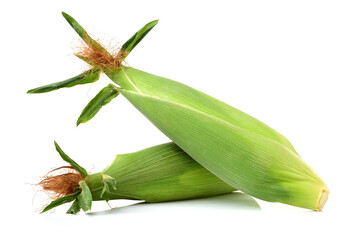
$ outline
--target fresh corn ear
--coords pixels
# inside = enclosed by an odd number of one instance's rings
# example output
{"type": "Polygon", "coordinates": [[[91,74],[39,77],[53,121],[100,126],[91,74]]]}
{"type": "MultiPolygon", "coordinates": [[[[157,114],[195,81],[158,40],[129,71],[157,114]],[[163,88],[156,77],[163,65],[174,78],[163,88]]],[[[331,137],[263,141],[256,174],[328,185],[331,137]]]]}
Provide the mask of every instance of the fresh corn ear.
{"type": "MultiPolygon", "coordinates": [[[[278,202],[314,210],[321,210],[327,199],[329,192],[327,187],[315,171],[303,161],[290,142],[282,135],[262,122],[231,106],[188,86],[172,80],[154,75],[123,65],[104,67],[94,61],[88,56],[83,56],[95,67],[101,68],[104,73],[116,84],[121,87],[117,90],[126,98],[158,128],[176,144],[195,160],[212,173],[233,187],[262,200],[273,202],[278,202]]],[[[97,108],[91,102],[86,108],[97,108]]],[[[93,49],[92,43],[87,42],[88,46],[93,49]]],[[[73,27],[78,23],[71,22],[73,27]]],[[[141,30],[137,33],[148,33],[141,30]]]]}
{"type": "Polygon", "coordinates": [[[238,110],[226,104],[187,86],[171,80],[153,75],[131,68],[124,67],[114,75],[107,74],[122,86],[121,81],[131,81],[138,91],[121,88],[120,93],[125,97],[159,129],[194,159],[211,172],[232,186],[248,194],[263,200],[283,203],[315,210],[320,210],[325,203],[329,191],[324,183],[311,167],[302,160],[288,140],[277,132],[261,122],[238,110]]]}
{"type": "Polygon", "coordinates": [[[149,202],[159,202],[199,198],[218,195],[235,191],[236,189],[221,180],[204,168],[173,143],[168,143],[148,148],[138,152],[127,154],[117,155],[115,159],[109,166],[99,173],[89,174],[73,160],[64,153],[55,141],[55,146],[61,157],[73,167],[84,179],[73,186],[74,192],[53,201],[42,211],[45,212],[53,208],[66,203],[73,202],[67,213],[75,214],[81,210],[86,211],[91,210],[92,202],[96,201],[120,199],[143,200],[149,202]]]}

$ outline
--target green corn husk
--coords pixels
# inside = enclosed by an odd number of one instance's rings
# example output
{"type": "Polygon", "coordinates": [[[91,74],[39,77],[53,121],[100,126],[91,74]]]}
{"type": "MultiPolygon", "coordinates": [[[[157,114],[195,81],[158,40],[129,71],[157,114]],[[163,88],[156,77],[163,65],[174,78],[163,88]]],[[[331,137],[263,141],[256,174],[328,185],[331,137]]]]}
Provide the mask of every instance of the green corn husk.
{"type": "Polygon", "coordinates": [[[191,88],[173,81],[153,75],[131,68],[123,68],[111,77],[115,82],[130,81],[126,76],[131,76],[131,80],[139,91],[120,89],[119,92],[125,97],[159,129],[194,159],[207,169],[229,184],[248,194],[263,200],[283,203],[315,210],[320,210],[326,201],[328,190],[326,186],[314,170],[301,159],[292,146],[282,135],[257,120],[238,110],[213,98],[191,88]]]}
{"type": "MultiPolygon", "coordinates": [[[[133,68],[120,65],[102,69],[110,79],[121,88],[111,85],[107,87],[111,92],[115,89],[126,98],[159,129],[195,160],[212,173],[233,187],[262,200],[273,202],[278,202],[315,210],[321,210],[327,199],[329,191],[325,184],[311,167],[304,162],[289,141],[278,132],[256,119],[218,100],[199,91],[178,82],[141,71],[133,68]]],[[[145,26],[128,41],[136,40],[136,44],[151,30],[156,22],[154,21],[145,26]]],[[[77,29],[83,29],[74,19],[65,14],[64,16],[82,38],[83,34],[77,29]]],[[[95,114],[85,117],[81,114],[77,124],[90,120],[95,114]]],[[[94,98],[94,102],[104,101],[109,102],[106,98],[102,100],[104,94],[99,94],[94,98]]],[[[85,109],[93,109],[96,113],[101,106],[90,104],[85,109]]],[[[99,49],[97,44],[86,41],[90,48],[99,49]]],[[[127,47],[124,55],[127,56],[132,49],[127,47]]],[[[82,58],[96,68],[96,64],[91,63],[90,59],[82,58]]],[[[107,54],[105,49],[100,50],[107,54]]],[[[126,47],[132,45],[127,43],[126,47]]]]}
{"type": "Polygon", "coordinates": [[[81,209],[85,211],[91,210],[92,201],[106,201],[118,199],[143,200],[150,203],[200,198],[218,195],[235,191],[236,189],[222,181],[204,168],[173,143],[162,144],[133,153],[117,155],[114,160],[109,166],[99,173],[89,174],[73,160],[65,154],[55,142],[56,149],[64,160],[73,166],[85,179],[79,183],[79,188],[74,193],[55,200],[48,205],[42,212],[45,212],[62,204],[74,201],[67,213],[77,213],[81,209]]]}

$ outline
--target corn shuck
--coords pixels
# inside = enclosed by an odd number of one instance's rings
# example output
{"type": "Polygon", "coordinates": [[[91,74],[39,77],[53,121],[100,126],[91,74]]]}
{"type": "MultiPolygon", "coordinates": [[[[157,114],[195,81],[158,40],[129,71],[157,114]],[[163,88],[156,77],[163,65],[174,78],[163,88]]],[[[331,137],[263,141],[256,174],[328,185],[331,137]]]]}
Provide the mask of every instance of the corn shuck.
{"type": "MultiPolygon", "coordinates": [[[[204,168],[183,151],[175,143],[168,143],[159,145],[133,153],[117,155],[111,164],[101,172],[90,174],[83,168],[66,154],[63,151],[55,141],[55,146],[61,157],[72,166],[83,179],[74,185],[72,193],[61,197],[50,203],[42,212],[45,212],[64,203],[74,201],[67,213],[76,213],[82,209],[85,211],[91,210],[92,201],[106,201],[118,199],[143,200],[151,203],[208,197],[232,192],[237,190],[221,180],[204,168]]],[[[60,174],[56,179],[63,177],[60,174]]]]}
{"type": "MultiPolygon", "coordinates": [[[[295,206],[316,210],[321,210],[327,199],[329,191],[327,187],[315,171],[303,161],[290,142],[282,135],[262,122],[231,106],[197,90],[175,81],[161,77],[121,64],[125,58],[146,34],[156,25],[157,20],[147,24],[124,44],[119,53],[118,64],[110,64],[105,68],[92,59],[91,55],[78,56],[92,66],[96,76],[100,70],[105,73],[117,86],[110,84],[105,88],[85,107],[78,120],[78,124],[88,121],[98,112],[100,108],[120,93],[127,99],[147,118],[185,152],[205,168],[231,186],[257,198],[272,202],[279,202],[295,206]]],[[[105,57],[110,54],[96,42],[92,40],[82,27],[69,15],[63,14],[66,19],[75,30],[84,40],[90,49],[100,51],[105,57]]],[[[56,83],[28,91],[32,93],[43,92],[51,87],[55,90],[59,88],[56,83]]],[[[94,77],[90,74],[81,77],[82,84],[84,82],[83,78],[89,78],[88,82],[93,82],[94,77]]]]}

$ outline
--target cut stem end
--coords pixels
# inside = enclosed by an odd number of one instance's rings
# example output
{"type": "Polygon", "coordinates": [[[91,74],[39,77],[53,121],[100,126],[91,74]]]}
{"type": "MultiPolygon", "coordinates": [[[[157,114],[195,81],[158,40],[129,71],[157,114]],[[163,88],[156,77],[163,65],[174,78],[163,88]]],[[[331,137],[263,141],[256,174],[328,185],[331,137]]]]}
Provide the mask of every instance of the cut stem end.
{"type": "Polygon", "coordinates": [[[316,210],[321,211],[328,199],[329,193],[330,193],[329,189],[325,186],[322,190],[320,194],[318,204],[318,209],[316,210]]]}

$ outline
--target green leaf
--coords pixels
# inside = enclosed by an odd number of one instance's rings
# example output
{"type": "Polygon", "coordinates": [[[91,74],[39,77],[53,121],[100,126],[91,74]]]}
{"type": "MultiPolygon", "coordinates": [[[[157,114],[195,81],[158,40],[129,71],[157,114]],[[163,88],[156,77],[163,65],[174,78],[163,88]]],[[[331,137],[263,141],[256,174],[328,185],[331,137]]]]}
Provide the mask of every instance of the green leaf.
{"type": "Polygon", "coordinates": [[[79,200],[79,205],[84,212],[91,210],[92,200],[92,195],[90,190],[85,181],[84,179],[83,181],[79,182],[80,187],[81,189],[81,193],[77,196],[78,202],[79,200]]]}
{"type": "Polygon", "coordinates": [[[80,192],[76,192],[76,193],[65,196],[60,198],[53,201],[47,206],[44,209],[41,213],[43,213],[53,208],[72,201],[75,200],[79,193],[80,192]]]}
{"type": "Polygon", "coordinates": [[[76,169],[82,176],[87,177],[88,175],[87,171],[78,164],[73,160],[66,154],[63,151],[57,143],[58,142],[54,141],[55,147],[58,152],[64,161],[68,162],[68,163],[76,169]]]}
{"type": "Polygon", "coordinates": [[[105,48],[104,48],[97,42],[89,36],[89,35],[81,25],[72,17],[66,13],[64,12],[62,12],[63,17],[65,18],[70,25],[75,31],[85,42],[87,44],[92,48],[94,48],[103,52],[110,56],[110,55],[105,48]]]}
{"type": "Polygon", "coordinates": [[[77,126],[82,123],[84,123],[92,119],[102,107],[109,103],[110,101],[119,95],[119,93],[118,88],[111,84],[109,84],[109,85],[102,89],[87,105],[83,110],[79,117],[77,121],[77,126]]]}
{"type": "Polygon", "coordinates": [[[116,190],[116,180],[110,176],[105,174],[101,174],[101,176],[103,184],[103,189],[101,194],[100,197],[104,199],[108,202],[109,201],[109,197],[110,189],[116,190]]]}
{"type": "Polygon", "coordinates": [[[128,55],[143,38],[147,35],[158,22],[158,20],[153,20],[155,21],[152,21],[147,24],[132,36],[128,41],[123,44],[121,49],[120,52],[122,52],[124,54],[123,59],[128,55]]]}
{"type": "Polygon", "coordinates": [[[78,213],[81,209],[79,204],[79,200],[77,199],[75,199],[75,200],[71,206],[66,213],[69,214],[74,214],[78,213]]]}
{"type": "Polygon", "coordinates": [[[69,79],[62,81],[35,88],[27,91],[27,93],[43,93],[53,91],[62,88],[69,88],[78,85],[82,84],[86,84],[96,82],[99,78],[101,73],[100,69],[92,69],[87,71],[69,79]]]}

